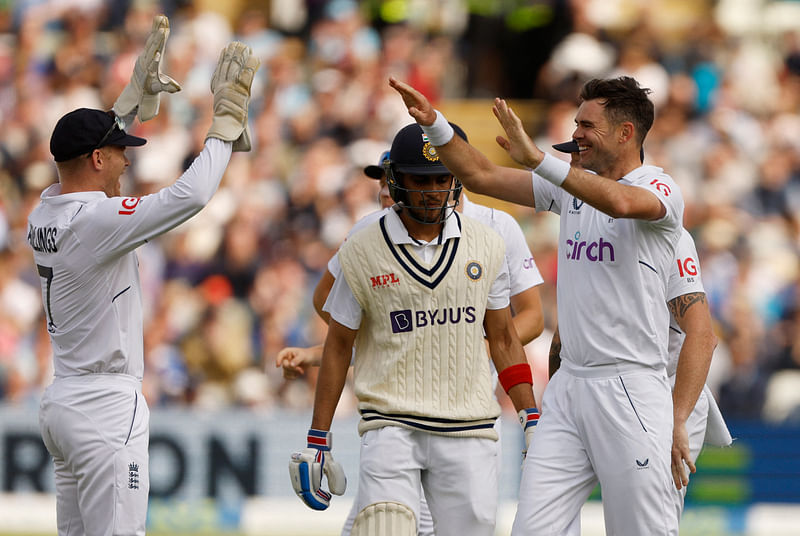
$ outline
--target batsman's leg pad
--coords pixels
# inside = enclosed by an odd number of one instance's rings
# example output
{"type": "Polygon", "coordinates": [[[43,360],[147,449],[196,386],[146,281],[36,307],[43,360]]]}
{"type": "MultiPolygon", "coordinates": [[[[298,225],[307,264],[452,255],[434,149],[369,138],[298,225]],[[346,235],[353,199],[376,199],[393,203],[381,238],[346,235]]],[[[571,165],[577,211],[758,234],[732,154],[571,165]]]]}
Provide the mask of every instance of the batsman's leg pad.
{"type": "Polygon", "coordinates": [[[380,502],[371,504],[362,509],[356,517],[351,532],[351,536],[416,536],[417,532],[416,519],[413,510],[404,504],[393,502],[380,502]]]}

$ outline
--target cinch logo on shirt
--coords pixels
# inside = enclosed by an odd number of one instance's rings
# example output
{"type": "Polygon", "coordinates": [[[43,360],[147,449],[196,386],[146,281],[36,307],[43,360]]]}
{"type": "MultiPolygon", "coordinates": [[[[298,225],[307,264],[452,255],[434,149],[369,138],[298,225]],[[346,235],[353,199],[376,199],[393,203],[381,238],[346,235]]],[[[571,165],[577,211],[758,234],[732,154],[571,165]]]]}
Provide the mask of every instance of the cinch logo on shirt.
{"type": "Polygon", "coordinates": [[[536,267],[535,262],[533,257],[529,257],[529,258],[523,260],[522,264],[524,269],[528,270],[532,269],[536,267]]]}
{"type": "Polygon", "coordinates": [[[370,276],[370,280],[373,288],[378,287],[385,287],[390,285],[394,285],[399,283],[399,279],[395,276],[394,272],[389,274],[384,274],[376,276],[370,276]]]}
{"type": "Polygon", "coordinates": [[[472,306],[416,311],[406,310],[392,311],[389,315],[393,333],[400,333],[409,332],[415,328],[422,328],[435,325],[443,325],[448,323],[457,324],[463,321],[467,323],[474,323],[476,319],[475,314],[475,308],[472,306]]]}
{"type": "Polygon", "coordinates": [[[572,239],[567,239],[566,244],[566,259],[578,261],[584,259],[593,262],[615,262],[615,257],[614,248],[612,244],[600,237],[599,241],[589,242],[580,240],[581,234],[578,230],[572,239]]]}

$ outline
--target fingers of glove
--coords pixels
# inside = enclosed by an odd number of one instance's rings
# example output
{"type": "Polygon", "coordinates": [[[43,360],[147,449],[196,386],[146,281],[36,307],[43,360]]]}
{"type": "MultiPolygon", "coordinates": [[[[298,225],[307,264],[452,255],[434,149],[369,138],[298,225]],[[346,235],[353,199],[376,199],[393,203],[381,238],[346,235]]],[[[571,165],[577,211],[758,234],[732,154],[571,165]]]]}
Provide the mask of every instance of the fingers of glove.
{"type": "Polygon", "coordinates": [[[527,429],[526,429],[524,433],[525,437],[526,453],[530,448],[530,447],[536,427],[535,426],[527,429]]]}
{"type": "Polygon", "coordinates": [[[251,89],[252,83],[256,72],[260,65],[260,60],[250,52],[243,65],[239,73],[238,79],[238,83],[246,92],[249,96],[251,89]]]}
{"type": "Polygon", "coordinates": [[[293,453],[291,458],[293,462],[302,463],[306,463],[309,468],[308,475],[310,479],[310,484],[311,488],[316,489],[320,488],[322,479],[324,459],[325,458],[320,456],[320,452],[316,449],[306,448],[301,451],[293,453]]]}
{"type": "Polygon", "coordinates": [[[331,495],[320,488],[322,465],[314,461],[315,457],[311,452],[318,452],[313,449],[304,449],[304,451],[293,453],[289,465],[290,476],[294,490],[304,503],[311,508],[317,510],[324,510],[329,506],[331,495]]]}
{"type": "MultiPolygon", "coordinates": [[[[231,42],[225,47],[221,53],[217,68],[211,81],[215,81],[217,86],[231,79],[229,73],[230,72],[233,58],[237,49],[242,44],[238,42],[231,42]]],[[[213,84],[212,86],[212,91],[215,91],[213,84]]]]}
{"type": "Polygon", "coordinates": [[[158,15],[154,17],[152,28],[145,44],[144,52],[138,57],[137,62],[140,60],[147,64],[147,70],[151,70],[151,63],[160,61],[162,56],[169,33],[169,23],[167,17],[162,15],[158,15]]]}
{"type": "Polygon", "coordinates": [[[347,481],[346,476],[342,467],[339,463],[334,460],[330,454],[325,454],[326,461],[323,467],[324,473],[327,478],[328,486],[332,494],[339,495],[345,494],[347,481]]]}

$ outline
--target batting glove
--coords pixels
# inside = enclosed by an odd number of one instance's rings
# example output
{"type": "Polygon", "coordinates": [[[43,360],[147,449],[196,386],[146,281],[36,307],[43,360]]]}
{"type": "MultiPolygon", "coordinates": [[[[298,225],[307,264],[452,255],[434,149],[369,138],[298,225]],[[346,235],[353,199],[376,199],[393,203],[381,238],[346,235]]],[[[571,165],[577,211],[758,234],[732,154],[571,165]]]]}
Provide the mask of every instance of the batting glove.
{"type": "Polygon", "coordinates": [[[315,510],[324,510],[328,508],[331,498],[331,493],[342,496],[346,489],[346,477],[340,464],[333,459],[331,454],[332,434],[328,431],[309,429],[307,447],[300,452],[292,453],[289,465],[290,478],[295,492],[306,505],[315,510]],[[327,477],[330,493],[320,488],[323,473],[327,477]]]}
{"type": "Polygon", "coordinates": [[[540,414],[537,408],[526,408],[518,412],[519,420],[524,432],[525,440],[525,449],[522,453],[524,459],[530,447],[533,435],[539,420],[540,414]]]}
{"type": "Polygon", "coordinates": [[[239,42],[232,42],[221,52],[217,67],[211,81],[211,90],[214,96],[213,115],[212,125],[206,136],[233,142],[233,151],[250,151],[251,145],[248,124],[248,107],[252,82],[256,71],[261,63],[252,53],[251,48],[239,42]]]}
{"type": "Polygon", "coordinates": [[[154,16],[151,32],[147,39],[143,52],[137,58],[130,81],[123,90],[113,107],[114,113],[125,122],[128,127],[131,123],[137,114],[141,123],[156,116],[159,110],[161,92],[175,93],[181,89],[180,85],[173,79],[161,72],[161,62],[164,58],[165,45],[169,34],[169,22],[167,17],[163,15],[154,16]]]}

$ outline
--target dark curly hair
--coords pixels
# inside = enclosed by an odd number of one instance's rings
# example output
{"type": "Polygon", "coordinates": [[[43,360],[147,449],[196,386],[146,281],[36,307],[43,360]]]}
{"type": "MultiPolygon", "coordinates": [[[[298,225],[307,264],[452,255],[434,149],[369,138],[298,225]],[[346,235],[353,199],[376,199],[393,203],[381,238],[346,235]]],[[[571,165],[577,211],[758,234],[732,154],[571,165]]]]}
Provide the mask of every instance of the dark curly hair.
{"type": "Polygon", "coordinates": [[[630,121],[635,125],[637,141],[642,144],[654,121],[654,105],[647,96],[652,91],[647,88],[642,88],[634,78],[625,76],[611,79],[593,79],[584,84],[579,96],[582,101],[597,100],[602,101],[607,118],[613,124],[617,125],[625,121],[630,121]]]}

